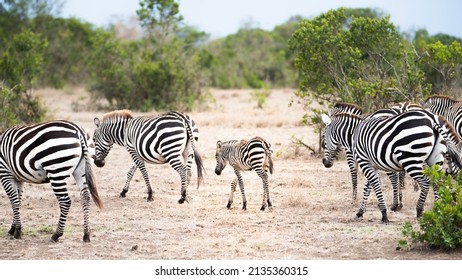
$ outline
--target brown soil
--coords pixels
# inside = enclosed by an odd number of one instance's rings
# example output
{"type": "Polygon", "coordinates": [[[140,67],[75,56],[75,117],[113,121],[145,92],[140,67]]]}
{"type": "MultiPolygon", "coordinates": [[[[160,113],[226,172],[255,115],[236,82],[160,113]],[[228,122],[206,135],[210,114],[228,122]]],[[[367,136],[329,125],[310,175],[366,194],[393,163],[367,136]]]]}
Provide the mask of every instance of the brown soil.
{"type": "MultiPolygon", "coordinates": [[[[418,195],[413,189],[411,182],[407,182],[404,192],[404,208],[399,212],[389,212],[390,225],[382,225],[375,195],[371,195],[364,218],[358,220],[355,215],[362,196],[362,189],[358,189],[358,200],[352,203],[350,177],[345,160],[339,160],[330,170],[323,167],[320,156],[313,156],[308,149],[293,143],[293,137],[316,147],[317,137],[312,128],[301,125],[300,120],[305,111],[300,104],[289,105],[293,90],[273,90],[263,109],[257,109],[257,103],[246,90],[212,90],[216,101],[202,111],[189,114],[199,126],[200,138],[197,146],[201,152],[206,169],[205,182],[197,190],[195,164],[193,168],[193,183],[188,190],[192,201],[181,205],[176,202],[180,197],[180,177],[167,165],[147,165],[154,191],[154,201],[146,202],[146,188],[139,170],[135,175],[126,198],[119,198],[130,163],[129,155],[123,147],[114,147],[108,157],[104,168],[94,168],[100,194],[105,206],[101,211],[92,204],[90,220],[92,228],[91,243],[82,243],[83,221],[79,195],[73,179],[68,180],[73,201],[64,235],[58,243],[50,243],[49,239],[55,228],[59,213],[56,199],[49,185],[26,185],[22,208],[23,236],[21,240],[13,240],[7,234],[12,218],[11,208],[4,190],[0,192],[0,259],[218,259],[332,260],[353,259],[462,259],[462,251],[451,252],[433,251],[421,246],[405,251],[396,251],[398,240],[402,239],[401,230],[407,220],[416,225],[415,206],[418,195]],[[234,174],[229,165],[220,177],[214,174],[215,162],[214,153],[217,140],[242,139],[260,135],[273,145],[275,173],[270,176],[270,194],[273,204],[273,211],[260,211],[263,190],[259,177],[253,172],[243,173],[248,203],[246,211],[241,211],[241,194],[236,191],[233,208],[227,211],[226,206],[234,174]]],[[[65,93],[53,90],[43,90],[38,93],[49,107],[51,118],[71,120],[81,125],[92,135],[94,129],[93,118],[102,116],[104,111],[86,110],[89,96],[82,90],[65,93]]],[[[382,178],[386,202],[391,204],[391,190],[387,178],[382,178]]],[[[425,208],[431,207],[433,200],[430,195],[425,208]]],[[[359,185],[364,184],[361,174],[359,185]]]]}

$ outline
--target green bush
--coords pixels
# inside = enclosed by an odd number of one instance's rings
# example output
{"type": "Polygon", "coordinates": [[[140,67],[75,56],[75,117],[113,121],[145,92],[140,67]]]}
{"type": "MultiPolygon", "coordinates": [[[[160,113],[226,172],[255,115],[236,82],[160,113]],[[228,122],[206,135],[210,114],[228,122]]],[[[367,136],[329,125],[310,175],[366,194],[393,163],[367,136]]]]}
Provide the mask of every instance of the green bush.
{"type": "Polygon", "coordinates": [[[0,130],[1,131],[15,124],[36,122],[40,121],[44,118],[46,111],[39,99],[31,94],[36,77],[42,72],[43,56],[44,52],[47,46],[47,41],[42,39],[40,35],[36,34],[29,30],[23,30],[21,33],[14,35],[12,40],[8,44],[0,57],[0,102],[2,106],[0,109],[0,114],[2,118],[0,130]]]}
{"type": "MultiPolygon", "coordinates": [[[[443,171],[439,171],[436,165],[431,168],[427,168],[423,173],[430,178],[432,185],[438,186],[439,199],[435,201],[431,210],[425,211],[419,221],[420,226],[420,230],[415,230],[408,220],[403,227],[402,235],[413,243],[427,244],[430,248],[447,249],[456,249],[462,247],[462,195],[461,191],[462,179],[462,175],[460,172],[455,181],[449,175],[445,175],[443,171]]],[[[399,240],[398,245],[398,249],[410,248],[410,244],[405,240],[399,240]]]]}

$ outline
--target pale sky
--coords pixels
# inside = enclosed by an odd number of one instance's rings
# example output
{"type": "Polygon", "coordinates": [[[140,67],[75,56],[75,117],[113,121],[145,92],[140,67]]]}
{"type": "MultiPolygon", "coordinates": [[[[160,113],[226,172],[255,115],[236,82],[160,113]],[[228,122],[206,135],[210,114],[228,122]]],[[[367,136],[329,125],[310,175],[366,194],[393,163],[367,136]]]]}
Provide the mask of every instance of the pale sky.
{"type": "MultiPolygon", "coordinates": [[[[444,33],[462,38],[462,1],[456,0],[347,0],[340,1],[326,0],[196,0],[179,0],[180,6],[180,13],[184,18],[185,23],[209,34],[214,38],[223,37],[236,32],[247,23],[251,22],[252,26],[261,28],[270,31],[277,25],[283,24],[291,17],[297,15],[310,18],[315,17],[331,9],[335,9],[341,6],[355,8],[379,8],[391,17],[391,21],[403,32],[424,28],[432,35],[439,33],[444,33]]],[[[99,26],[105,26],[113,20],[115,16],[125,18],[136,15],[136,11],[139,7],[139,0],[65,0],[61,16],[66,17],[76,17],[99,26]]]]}

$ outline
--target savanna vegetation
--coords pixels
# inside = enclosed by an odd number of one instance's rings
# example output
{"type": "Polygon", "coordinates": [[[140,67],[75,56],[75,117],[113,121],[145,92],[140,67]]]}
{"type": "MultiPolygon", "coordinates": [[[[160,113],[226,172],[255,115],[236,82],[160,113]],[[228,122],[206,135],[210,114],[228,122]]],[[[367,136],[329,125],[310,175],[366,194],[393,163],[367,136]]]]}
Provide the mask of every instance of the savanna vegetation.
{"type": "MultiPolygon", "coordinates": [[[[297,15],[268,32],[250,24],[242,27],[237,33],[211,40],[205,32],[184,24],[180,5],[174,0],[139,0],[136,23],[117,21],[104,29],[74,18],[60,18],[60,10],[65,1],[57,0],[5,0],[0,5],[0,67],[2,128],[18,123],[41,120],[47,111],[31,94],[32,88],[43,87],[60,88],[77,85],[86,87],[95,99],[105,99],[112,108],[127,108],[145,111],[152,109],[174,109],[189,110],[207,102],[207,88],[255,88],[256,94],[271,88],[299,88],[295,95],[302,99],[332,102],[339,101],[353,102],[369,110],[402,100],[417,100],[433,92],[455,93],[461,86],[462,40],[446,34],[429,35],[423,28],[410,34],[401,32],[380,10],[367,8],[361,9],[342,8],[329,11],[309,20],[297,15]]],[[[260,94],[259,104],[265,101],[260,94]]]]}
{"type": "MultiPolygon", "coordinates": [[[[60,9],[66,2],[59,0],[3,0],[0,5],[0,131],[15,124],[37,122],[45,117],[46,109],[33,93],[33,89],[44,87],[61,88],[72,86],[84,86],[91,94],[94,100],[105,100],[110,108],[126,108],[144,111],[176,109],[189,111],[208,103],[208,88],[248,88],[255,89],[252,95],[259,107],[263,107],[271,88],[297,88],[294,97],[301,102],[317,101],[328,104],[337,101],[357,103],[367,112],[400,101],[417,101],[436,92],[458,97],[462,87],[462,39],[445,34],[430,35],[424,28],[405,34],[380,10],[368,8],[359,9],[339,8],[308,19],[296,16],[268,31],[249,25],[226,37],[210,40],[209,34],[184,24],[179,3],[174,0],[140,0],[135,24],[119,21],[105,27],[98,27],[75,18],[60,18],[60,9]]],[[[426,234],[414,231],[408,225],[407,234],[419,241],[428,240],[426,234]]],[[[460,244],[460,236],[450,236],[449,248],[460,244]]],[[[319,110],[309,118],[305,116],[307,122],[318,124],[319,110]]],[[[442,193],[442,197],[452,198],[450,194],[442,193]]],[[[427,219],[439,220],[429,214],[427,219]]],[[[456,226],[460,230],[460,221],[456,226]]]]}

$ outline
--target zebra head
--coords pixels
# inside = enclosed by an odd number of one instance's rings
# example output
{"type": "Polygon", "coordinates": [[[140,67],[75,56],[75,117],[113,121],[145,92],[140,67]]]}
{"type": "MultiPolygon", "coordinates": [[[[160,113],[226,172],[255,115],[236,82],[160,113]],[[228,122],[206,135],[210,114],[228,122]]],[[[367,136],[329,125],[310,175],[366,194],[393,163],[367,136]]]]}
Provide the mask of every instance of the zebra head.
{"type": "Polygon", "coordinates": [[[105,158],[108,154],[113,145],[113,142],[107,133],[104,132],[104,125],[101,125],[100,119],[96,118],[95,117],[94,121],[96,128],[94,133],[93,140],[95,144],[95,155],[94,164],[98,167],[103,167],[105,164],[105,158]]]}
{"type": "Polygon", "coordinates": [[[329,168],[333,166],[334,161],[337,157],[342,148],[338,140],[335,136],[335,125],[333,125],[332,119],[325,114],[321,115],[323,121],[325,125],[324,132],[324,139],[322,144],[324,149],[323,165],[327,168],[329,168]]]}
{"type": "Polygon", "coordinates": [[[223,143],[220,141],[218,141],[216,147],[217,145],[216,152],[215,156],[217,163],[215,170],[216,175],[220,175],[223,170],[226,166],[227,164],[227,160],[224,155],[223,150],[223,143]]]}

